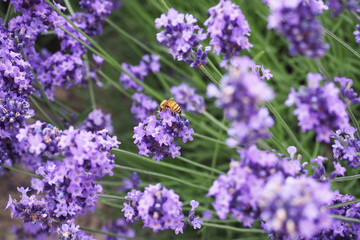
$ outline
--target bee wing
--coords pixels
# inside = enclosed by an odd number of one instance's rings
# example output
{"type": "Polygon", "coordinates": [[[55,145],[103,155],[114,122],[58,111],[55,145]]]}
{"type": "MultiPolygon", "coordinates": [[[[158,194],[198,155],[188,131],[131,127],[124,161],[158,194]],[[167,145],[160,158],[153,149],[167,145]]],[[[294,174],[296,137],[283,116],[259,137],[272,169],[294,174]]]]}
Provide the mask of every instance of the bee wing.
{"type": "Polygon", "coordinates": [[[174,100],[173,96],[172,98],[168,99],[169,102],[174,100]]]}

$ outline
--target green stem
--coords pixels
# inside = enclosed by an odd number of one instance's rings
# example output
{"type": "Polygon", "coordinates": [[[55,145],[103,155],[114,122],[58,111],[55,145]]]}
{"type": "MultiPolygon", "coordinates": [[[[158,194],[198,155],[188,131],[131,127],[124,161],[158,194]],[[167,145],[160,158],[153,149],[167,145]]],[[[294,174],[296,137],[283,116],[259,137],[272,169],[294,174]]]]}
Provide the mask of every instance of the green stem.
{"type": "Polygon", "coordinates": [[[134,238],[126,236],[120,235],[115,233],[103,231],[90,228],[84,227],[80,227],[81,230],[89,231],[90,232],[102,234],[115,237],[127,239],[131,239],[135,240],[140,238],[134,238]]]}
{"type": "Polygon", "coordinates": [[[225,174],[225,173],[217,169],[210,167],[207,166],[196,162],[186,158],[179,156],[174,157],[182,161],[198,167],[212,172],[215,172],[219,174],[225,174]]]}
{"type": "Polygon", "coordinates": [[[91,102],[94,110],[95,108],[96,110],[96,103],[94,91],[92,81],[90,78],[88,83],[89,87],[88,85],[89,89],[89,91],[91,102]]]}
{"type": "Polygon", "coordinates": [[[337,208],[345,206],[356,203],[360,202],[360,199],[356,199],[354,200],[338,204],[335,204],[327,207],[330,209],[337,208]]]}
{"type": "Polygon", "coordinates": [[[221,79],[222,77],[222,73],[220,71],[208,57],[207,56],[207,60],[209,64],[215,71],[219,76],[221,79]]]}
{"type": "Polygon", "coordinates": [[[104,77],[105,80],[113,86],[120,92],[130,99],[132,99],[132,97],[129,93],[125,91],[121,85],[116,81],[113,81],[111,78],[101,71],[98,71],[99,74],[103,77],[104,77]]]}
{"type": "Polygon", "coordinates": [[[357,121],[355,116],[351,109],[350,104],[347,104],[347,110],[352,121],[355,125],[358,130],[357,132],[356,130],[356,134],[359,138],[360,136],[360,132],[359,134],[360,129],[359,131],[360,127],[358,121],[357,121]]]}
{"type": "Polygon", "coordinates": [[[231,226],[229,226],[221,224],[217,224],[205,222],[201,225],[203,226],[216,228],[221,229],[230,230],[238,232],[247,233],[264,233],[262,229],[246,228],[239,228],[231,226]]]}
{"type": "Polygon", "coordinates": [[[56,124],[51,118],[45,111],[37,102],[32,96],[29,96],[29,99],[33,102],[36,107],[41,113],[52,125],[56,126],[56,124]]]}
{"type": "Polygon", "coordinates": [[[97,194],[98,197],[103,198],[107,198],[121,200],[126,200],[125,197],[118,196],[114,195],[104,194],[97,194]]]}
{"type": "Polygon", "coordinates": [[[70,0],[64,0],[64,2],[70,14],[73,15],[74,13],[74,11],[69,1],[70,0]]]}
{"type": "Polygon", "coordinates": [[[12,10],[12,5],[13,4],[9,3],[5,17],[3,21],[4,24],[8,24],[7,23],[10,17],[12,10]]]}
{"type": "Polygon", "coordinates": [[[330,215],[332,218],[346,222],[359,223],[360,223],[360,219],[346,217],[333,214],[330,214],[330,215]]]}
{"type": "Polygon", "coordinates": [[[166,3],[165,0],[159,0],[160,2],[168,12],[169,8],[166,3]]]}
{"type": "Polygon", "coordinates": [[[213,138],[197,133],[193,133],[192,136],[200,138],[205,140],[211,142],[218,144],[220,144],[224,146],[228,146],[227,145],[225,142],[218,139],[213,138]]]}
{"type": "Polygon", "coordinates": [[[360,59],[360,54],[354,50],[351,46],[346,43],[334,34],[329,30],[323,27],[322,28],[328,36],[329,36],[338,42],[351,53],[355,56],[360,59]]]}
{"type": "Polygon", "coordinates": [[[124,206],[108,201],[100,199],[98,199],[98,203],[99,202],[106,205],[120,209],[123,209],[124,207],[124,206]]]}
{"type": "Polygon", "coordinates": [[[221,128],[226,131],[228,131],[228,127],[227,127],[213,116],[209,113],[206,111],[204,111],[203,114],[210,120],[214,123],[221,128]]]}
{"type": "Polygon", "coordinates": [[[1,166],[10,170],[24,174],[31,177],[42,179],[42,177],[31,172],[24,170],[9,166],[2,164],[1,165],[1,166]]]}
{"type": "Polygon", "coordinates": [[[148,158],[144,156],[141,156],[137,154],[120,149],[115,149],[114,147],[113,151],[118,153],[125,157],[128,161],[135,159],[141,160],[141,161],[150,163],[154,165],[161,166],[168,168],[169,168],[184,172],[194,175],[194,174],[203,176],[204,177],[208,177],[208,174],[200,172],[187,168],[182,167],[177,165],[165,163],[166,162],[160,162],[158,163],[154,160],[148,158]]]}
{"type": "Polygon", "coordinates": [[[331,81],[331,79],[329,75],[328,76],[327,72],[321,62],[320,59],[315,59],[315,63],[316,63],[321,73],[325,78],[327,81],[331,81]]]}
{"type": "Polygon", "coordinates": [[[159,173],[140,169],[123,166],[115,164],[115,168],[117,168],[130,171],[134,171],[136,172],[154,176],[156,176],[169,179],[183,184],[194,188],[199,189],[206,191],[208,191],[208,188],[205,187],[200,185],[194,184],[190,182],[185,181],[175,177],[159,173]]]}
{"type": "Polygon", "coordinates": [[[268,100],[266,103],[266,104],[271,112],[274,114],[277,119],[277,121],[278,119],[285,130],[289,135],[292,140],[298,149],[310,160],[311,158],[310,154],[303,148],[301,144],[297,139],[295,135],[278,112],[276,110],[268,100]]]}
{"type": "Polygon", "coordinates": [[[220,87],[220,85],[218,81],[208,72],[204,66],[201,66],[200,68],[205,75],[218,87],[220,87]]]}
{"type": "Polygon", "coordinates": [[[337,177],[329,181],[334,182],[338,182],[349,181],[353,180],[360,179],[360,174],[355,175],[343,177],[337,177]]]}

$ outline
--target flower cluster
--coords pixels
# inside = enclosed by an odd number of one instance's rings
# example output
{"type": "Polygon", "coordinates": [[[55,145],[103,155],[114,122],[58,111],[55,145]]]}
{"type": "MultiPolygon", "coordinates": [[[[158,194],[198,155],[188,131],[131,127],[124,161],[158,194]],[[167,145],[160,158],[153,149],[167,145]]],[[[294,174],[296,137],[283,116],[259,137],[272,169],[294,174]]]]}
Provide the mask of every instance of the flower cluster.
{"type": "MultiPolygon", "coordinates": [[[[360,233],[359,231],[360,227],[360,223],[348,223],[337,220],[333,220],[330,229],[323,231],[313,238],[314,240],[317,239],[357,239],[360,237],[360,233]]],[[[359,219],[360,204],[350,204],[343,206],[335,208],[330,209],[330,213],[339,216],[347,217],[352,218],[359,219]]],[[[340,194],[338,190],[336,190],[331,205],[345,203],[356,199],[352,196],[347,194],[345,195],[340,194]]]]}
{"type": "Polygon", "coordinates": [[[198,25],[194,25],[198,20],[192,16],[194,15],[180,13],[174,9],[169,9],[167,14],[162,14],[160,18],[155,19],[155,25],[157,29],[164,27],[164,30],[157,34],[157,39],[160,44],[169,47],[168,52],[172,54],[178,61],[185,61],[190,64],[192,68],[196,68],[207,63],[205,59],[207,54],[210,49],[206,47],[204,53],[200,45],[199,47],[200,42],[206,39],[207,35],[198,25]],[[200,47],[196,53],[193,48],[200,47]]]}
{"type": "Polygon", "coordinates": [[[297,117],[301,128],[303,132],[311,130],[315,130],[318,141],[330,142],[330,137],[333,130],[342,129],[349,126],[349,118],[346,109],[346,104],[339,98],[339,90],[333,82],[325,83],[323,87],[320,84],[324,77],[317,73],[308,73],[307,77],[308,81],[308,87],[302,86],[300,87],[298,93],[291,87],[291,92],[285,104],[288,106],[295,104],[296,108],[293,112],[297,117]]]}
{"type": "Polygon", "coordinates": [[[159,183],[155,185],[150,185],[144,189],[144,192],[133,190],[127,194],[126,199],[130,199],[129,203],[124,203],[124,207],[122,210],[127,220],[132,222],[141,219],[144,223],[144,227],[152,228],[154,232],[161,230],[170,229],[174,230],[177,235],[179,232],[183,233],[183,229],[185,225],[182,221],[184,219],[184,215],[182,212],[182,203],[179,196],[173,190],[169,190],[159,183]]]}
{"type": "Polygon", "coordinates": [[[146,119],[148,117],[153,114],[158,106],[157,102],[151,99],[152,98],[141,93],[134,93],[132,96],[133,102],[131,108],[131,113],[134,114],[135,123],[137,124],[142,121],[146,119]]]}
{"type": "Polygon", "coordinates": [[[122,180],[123,185],[117,189],[121,192],[126,192],[130,190],[138,188],[140,186],[141,180],[138,175],[137,172],[133,172],[132,174],[129,174],[129,177],[122,180]]]}
{"type": "Polygon", "coordinates": [[[231,147],[238,145],[244,145],[252,143],[261,138],[269,137],[269,133],[268,128],[272,126],[274,122],[268,112],[267,108],[257,106],[273,99],[273,91],[260,76],[260,74],[256,71],[257,67],[253,61],[246,57],[239,58],[236,58],[236,67],[229,67],[229,73],[222,78],[221,83],[220,90],[213,84],[208,85],[207,94],[210,97],[216,97],[215,105],[224,109],[226,118],[231,121],[231,125],[228,131],[230,138],[227,139],[227,144],[231,147]]]}
{"type": "Polygon", "coordinates": [[[28,125],[20,130],[16,137],[19,143],[18,150],[20,156],[22,160],[22,164],[24,167],[34,171],[41,166],[44,158],[49,159],[55,156],[60,156],[60,150],[59,143],[62,132],[56,127],[50,124],[44,122],[36,121],[33,125],[28,125]]]}
{"type": "Polygon", "coordinates": [[[356,92],[352,89],[353,80],[345,77],[334,77],[334,81],[337,82],[339,82],[341,87],[341,93],[342,97],[344,97],[347,104],[355,104],[360,103],[360,98],[356,92]]]}
{"type": "Polygon", "coordinates": [[[261,212],[258,205],[259,195],[263,190],[268,178],[275,173],[294,177],[303,172],[303,167],[298,160],[294,159],[296,151],[296,147],[289,147],[288,150],[291,156],[290,158],[282,157],[272,152],[265,152],[257,149],[255,145],[252,145],[248,148],[240,151],[241,161],[236,161],[232,159],[228,173],[220,175],[218,179],[214,181],[207,196],[215,196],[215,202],[212,204],[219,218],[223,220],[226,219],[228,213],[246,226],[251,227],[253,221],[259,219],[261,212]]]}
{"type": "Polygon", "coordinates": [[[177,114],[174,115],[171,110],[167,109],[157,114],[161,117],[159,121],[155,116],[151,116],[146,119],[138,124],[134,129],[134,133],[133,138],[135,139],[134,143],[137,144],[139,151],[139,155],[149,156],[149,154],[154,154],[152,158],[158,162],[162,159],[169,157],[171,155],[173,159],[178,155],[179,157],[181,147],[176,145],[177,141],[177,138],[181,138],[184,143],[188,140],[193,141],[192,135],[194,132],[193,128],[189,128],[189,121],[184,118],[184,117],[177,114]]]}
{"type": "Polygon", "coordinates": [[[79,128],[84,130],[93,132],[100,131],[104,129],[106,129],[110,135],[111,134],[113,133],[113,129],[111,117],[111,114],[104,114],[101,109],[94,109],[93,111],[89,113],[88,117],[79,125],[79,128]]]}
{"type": "Polygon", "coordinates": [[[356,42],[359,43],[360,43],[360,26],[358,23],[356,26],[357,31],[356,29],[353,33],[355,37],[356,42]]]}
{"type": "Polygon", "coordinates": [[[9,138],[1,138],[0,136],[0,177],[4,176],[8,169],[2,166],[4,163],[4,165],[12,167],[13,165],[14,164],[20,161],[20,159],[22,160],[19,155],[18,151],[19,145],[16,141],[9,138]]]}
{"type": "Polygon", "coordinates": [[[96,17],[98,21],[102,21],[106,19],[105,18],[109,16],[113,7],[113,3],[112,1],[104,0],[81,0],[79,3],[81,8],[85,9],[88,12],[96,17]]]}
{"type": "Polygon", "coordinates": [[[323,42],[323,36],[324,34],[320,23],[315,17],[321,13],[329,8],[321,0],[307,0],[309,1],[299,0],[292,1],[284,0],[265,0],[263,1],[269,5],[271,13],[268,18],[269,22],[268,27],[276,29],[281,34],[290,42],[289,50],[291,55],[299,54],[306,57],[313,58],[320,57],[324,55],[329,46],[323,42]]]}
{"type": "MultiPolygon", "coordinates": [[[[118,218],[118,219],[107,222],[104,228],[103,227],[103,231],[105,231],[118,234],[126,237],[131,238],[135,237],[136,234],[134,229],[131,229],[131,224],[127,222],[126,222],[124,218],[118,218]]],[[[124,240],[124,238],[116,237],[107,235],[106,238],[106,240],[124,240]]]]}
{"type": "Polygon", "coordinates": [[[360,8],[358,0],[345,0],[347,1],[339,0],[329,0],[328,5],[328,6],[333,12],[332,16],[335,17],[336,17],[342,12],[346,9],[353,11],[359,12],[360,10],[360,8]]]}
{"type": "MultiPolygon", "coordinates": [[[[130,65],[126,63],[122,63],[122,67],[129,73],[134,77],[143,82],[145,77],[149,75],[151,73],[156,73],[160,71],[160,64],[159,62],[160,56],[152,54],[153,55],[144,55],[141,60],[139,64],[140,65],[130,65]]],[[[143,91],[144,89],[128,75],[126,73],[122,72],[119,79],[120,83],[122,83],[125,89],[127,89],[131,88],[137,91],[143,91]]]]}
{"type": "Polygon", "coordinates": [[[183,110],[188,112],[192,112],[196,114],[203,113],[205,110],[205,102],[203,97],[195,93],[196,89],[191,87],[187,84],[185,83],[179,84],[181,85],[171,87],[170,91],[182,109],[183,110]]]}
{"type": "Polygon", "coordinates": [[[208,26],[207,32],[208,32],[211,38],[210,45],[214,47],[214,51],[217,55],[224,54],[225,61],[233,56],[239,56],[241,50],[246,49],[250,51],[250,49],[253,45],[249,43],[249,38],[251,29],[241,10],[238,5],[231,2],[231,0],[220,0],[220,2],[215,6],[209,9],[209,13],[210,17],[205,21],[204,25],[208,26]]]}
{"type": "Polygon", "coordinates": [[[331,224],[331,219],[328,213],[327,208],[333,197],[333,192],[331,192],[329,183],[320,183],[313,179],[302,176],[298,178],[286,178],[281,174],[274,174],[269,180],[265,186],[261,190],[259,205],[261,209],[261,217],[264,222],[263,227],[265,231],[272,233],[275,239],[310,239],[321,231],[329,228],[331,224]]]}
{"type": "Polygon", "coordinates": [[[191,209],[189,212],[189,217],[188,215],[189,223],[194,229],[200,229],[203,222],[204,221],[200,220],[200,217],[196,217],[195,214],[195,209],[199,206],[199,202],[195,201],[196,200],[192,200],[190,201],[191,209]]]}
{"type": "Polygon", "coordinates": [[[334,140],[334,144],[332,145],[334,158],[340,160],[345,160],[347,163],[349,167],[355,168],[355,169],[359,167],[360,163],[360,154],[359,156],[360,148],[360,140],[354,135],[357,130],[353,127],[349,127],[342,130],[337,130],[333,136],[334,140]]]}
{"type": "Polygon", "coordinates": [[[26,222],[28,223],[24,223],[22,227],[13,226],[12,231],[16,235],[18,240],[26,240],[30,239],[43,240],[51,238],[54,239],[57,237],[52,233],[50,232],[50,228],[48,227],[44,229],[39,225],[38,224],[34,224],[30,222],[26,222]]]}

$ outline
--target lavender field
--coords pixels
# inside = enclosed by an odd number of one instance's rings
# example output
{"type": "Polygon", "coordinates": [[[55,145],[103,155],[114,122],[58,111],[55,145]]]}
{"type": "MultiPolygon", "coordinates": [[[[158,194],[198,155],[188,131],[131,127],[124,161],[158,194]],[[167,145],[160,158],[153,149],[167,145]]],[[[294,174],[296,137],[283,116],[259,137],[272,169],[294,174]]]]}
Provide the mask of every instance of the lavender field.
{"type": "Polygon", "coordinates": [[[0,0],[0,157],[0,240],[48,239],[75,240],[169,239],[234,240],[256,239],[283,240],[360,240],[360,129],[359,121],[360,61],[360,0],[112,0],[0,0]]]}

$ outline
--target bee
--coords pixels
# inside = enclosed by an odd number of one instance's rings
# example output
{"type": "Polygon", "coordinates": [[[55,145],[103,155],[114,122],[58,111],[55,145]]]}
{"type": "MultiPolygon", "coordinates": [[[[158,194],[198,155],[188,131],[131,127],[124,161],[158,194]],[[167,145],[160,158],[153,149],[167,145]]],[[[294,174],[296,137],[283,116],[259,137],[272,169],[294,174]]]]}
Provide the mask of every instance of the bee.
{"type": "Polygon", "coordinates": [[[169,109],[174,113],[181,114],[181,112],[182,112],[180,107],[173,99],[175,98],[170,98],[170,99],[162,101],[158,109],[161,112],[165,110],[165,109],[169,109]]]}

